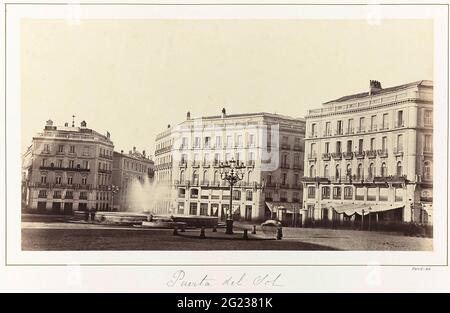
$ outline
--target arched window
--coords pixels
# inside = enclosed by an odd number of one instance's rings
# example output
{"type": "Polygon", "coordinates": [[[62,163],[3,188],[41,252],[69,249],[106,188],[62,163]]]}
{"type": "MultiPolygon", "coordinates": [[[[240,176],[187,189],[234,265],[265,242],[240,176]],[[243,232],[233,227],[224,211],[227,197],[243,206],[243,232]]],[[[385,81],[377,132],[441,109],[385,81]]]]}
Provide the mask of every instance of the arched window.
{"type": "Polygon", "coordinates": [[[310,170],[310,177],[314,177],[316,176],[315,167],[314,165],[311,165],[310,170]]]}
{"type": "Polygon", "coordinates": [[[387,167],[385,162],[383,162],[381,166],[381,175],[382,177],[386,177],[387,175],[387,167]]]}
{"type": "Polygon", "coordinates": [[[197,171],[194,171],[192,177],[193,183],[196,184],[197,184],[199,179],[199,175],[197,171]]]}
{"type": "Polygon", "coordinates": [[[362,179],[363,177],[363,167],[361,163],[359,165],[358,163],[357,172],[357,179],[362,179]]]}
{"type": "Polygon", "coordinates": [[[180,173],[180,182],[184,182],[185,180],[185,172],[183,169],[180,173]]]}
{"type": "Polygon", "coordinates": [[[217,183],[219,182],[219,172],[217,171],[214,172],[214,176],[213,180],[215,180],[212,182],[217,183]]]}
{"type": "Polygon", "coordinates": [[[423,173],[424,179],[431,179],[432,177],[432,166],[430,161],[426,161],[425,163],[424,161],[424,168],[423,173]]]}
{"type": "Polygon", "coordinates": [[[352,175],[352,171],[351,164],[347,164],[346,173],[347,177],[351,177],[352,175]]]}
{"type": "Polygon", "coordinates": [[[369,172],[368,174],[369,178],[373,178],[374,174],[374,165],[372,162],[369,166],[369,172]]]}
{"type": "Polygon", "coordinates": [[[203,182],[206,182],[207,180],[207,173],[206,169],[203,173],[203,177],[202,178],[203,182]]]}
{"type": "Polygon", "coordinates": [[[396,167],[396,174],[397,176],[401,176],[402,174],[402,165],[401,161],[398,161],[396,167]]]}
{"type": "Polygon", "coordinates": [[[251,184],[249,183],[251,183],[251,179],[252,171],[248,171],[247,176],[247,183],[251,184]]]}
{"type": "Polygon", "coordinates": [[[336,166],[335,175],[336,179],[339,179],[340,177],[340,166],[338,163],[336,166]]]}
{"type": "Polygon", "coordinates": [[[329,166],[326,164],[324,167],[324,177],[327,177],[328,179],[329,175],[329,166]]]}

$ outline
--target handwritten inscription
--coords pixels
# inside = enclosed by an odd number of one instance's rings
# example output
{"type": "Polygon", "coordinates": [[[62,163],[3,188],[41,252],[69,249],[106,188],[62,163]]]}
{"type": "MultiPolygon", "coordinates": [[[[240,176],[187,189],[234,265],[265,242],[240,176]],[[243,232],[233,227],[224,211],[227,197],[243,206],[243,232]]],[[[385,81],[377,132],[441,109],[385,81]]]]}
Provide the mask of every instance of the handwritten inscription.
{"type": "Polygon", "coordinates": [[[250,275],[246,273],[243,273],[239,275],[226,275],[223,277],[218,277],[208,274],[203,274],[195,276],[190,276],[183,270],[176,270],[167,282],[167,287],[183,287],[187,288],[206,287],[218,286],[241,287],[247,286],[264,287],[282,287],[282,275],[279,273],[266,273],[255,275],[250,275]]]}

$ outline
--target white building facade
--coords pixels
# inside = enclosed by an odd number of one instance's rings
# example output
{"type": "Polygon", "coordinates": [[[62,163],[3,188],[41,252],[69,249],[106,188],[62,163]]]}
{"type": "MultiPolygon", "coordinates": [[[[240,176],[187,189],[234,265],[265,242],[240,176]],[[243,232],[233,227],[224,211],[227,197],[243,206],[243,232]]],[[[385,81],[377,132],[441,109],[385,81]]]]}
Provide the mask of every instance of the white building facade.
{"type": "Polygon", "coordinates": [[[405,222],[432,223],[433,161],[433,85],[431,81],[421,81],[384,89],[378,81],[371,81],[369,91],[354,95],[349,95],[323,104],[322,109],[310,110],[306,118],[305,159],[305,176],[302,180],[304,188],[303,201],[303,216],[306,221],[327,221],[332,222],[359,221],[369,214],[373,222],[386,223],[405,222]]]}
{"type": "Polygon", "coordinates": [[[233,188],[233,215],[235,219],[248,220],[261,220],[271,215],[276,208],[283,207],[283,217],[293,219],[295,212],[301,210],[302,188],[300,180],[303,175],[303,144],[305,128],[305,120],[267,113],[237,114],[227,115],[224,109],[221,115],[191,119],[189,112],[185,121],[159,134],[156,139],[155,164],[155,178],[158,183],[167,184],[171,190],[165,202],[159,205],[172,214],[216,216],[224,220],[230,208],[230,192],[228,183],[221,179],[221,163],[233,160],[240,162],[245,166],[241,171],[244,178],[233,188]]]}

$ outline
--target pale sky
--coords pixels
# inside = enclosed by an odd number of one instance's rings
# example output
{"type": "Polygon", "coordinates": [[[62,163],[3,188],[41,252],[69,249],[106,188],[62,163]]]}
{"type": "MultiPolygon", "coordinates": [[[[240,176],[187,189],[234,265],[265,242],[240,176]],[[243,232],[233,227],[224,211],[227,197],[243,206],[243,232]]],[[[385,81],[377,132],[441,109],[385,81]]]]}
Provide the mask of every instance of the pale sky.
{"type": "Polygon", "coordinates": [[[195,117],[220,114],[222,107],[227,108],[227,113],[268,112],[303,118],[308,109],[321,107],[321,103],[349,94],[367,91],[370,79],[379,80],[384,88],[424,79],[433,79],[433,25],[431,20],[405,20],[383,21],[378,25],[370,25],[365,21],[237,20],[81,20],[80,25],[72,25],[63,20],[21,20],[21,53],[22,149],[26,149],[35,133],[41,131],[49,118],[59,125],[72,121],[71,115],[76,115],[76,124],[85,119],[90,127],[102,133],[110,132],[116,151],[128,151],[134,146],[153,155],[155,136],[170,124],[174,125],[184,120],[188,110],[195,117]]]}

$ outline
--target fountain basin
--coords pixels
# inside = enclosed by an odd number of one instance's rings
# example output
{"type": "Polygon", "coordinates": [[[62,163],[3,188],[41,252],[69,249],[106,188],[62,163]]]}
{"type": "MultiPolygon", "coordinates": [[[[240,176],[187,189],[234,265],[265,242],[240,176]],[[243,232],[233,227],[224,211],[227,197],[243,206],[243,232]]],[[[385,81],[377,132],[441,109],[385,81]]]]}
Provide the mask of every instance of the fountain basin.
{"type": "Polygon", "coordinates": [[[148,214],[139,213],[121,212],[109,212],[97,211],[95,214],[95,222],[105,224],[126,225],[130,226],[135,225],[141,225],[143,221],[147,221],[148,217],[148,214]]]}

